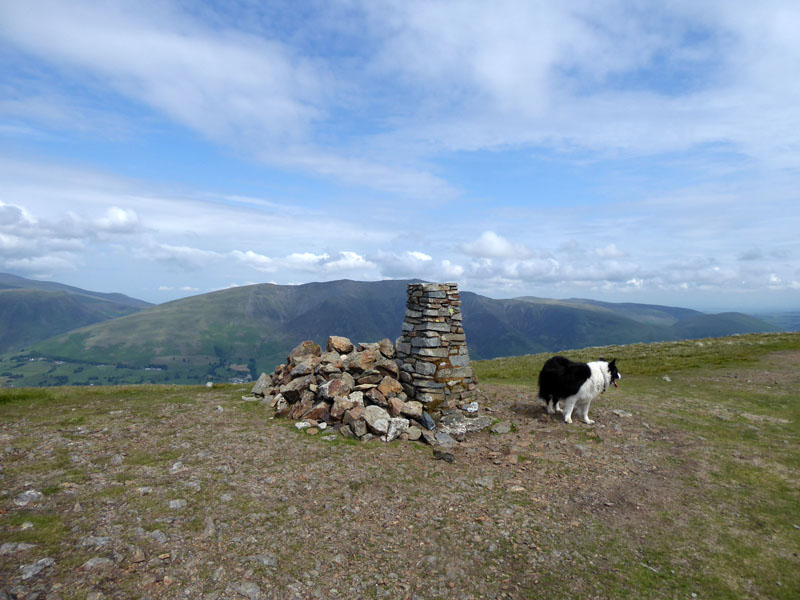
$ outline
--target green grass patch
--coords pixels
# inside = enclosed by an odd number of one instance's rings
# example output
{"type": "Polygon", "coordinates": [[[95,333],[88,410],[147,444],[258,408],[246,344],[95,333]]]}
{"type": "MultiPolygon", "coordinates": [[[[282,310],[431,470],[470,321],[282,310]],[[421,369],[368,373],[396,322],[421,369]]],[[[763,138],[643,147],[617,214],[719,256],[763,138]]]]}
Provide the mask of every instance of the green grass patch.
{"type": "MultiPolygon", "coordinates": [[[[715,367],[715,368],[746,364],[751,364],[767,353],[779,351],[800,349],[800,332],[788,333],[751,334],[717,338],[605,347],[566,351],[559,353],[574,360],[589,361],[604,358],[608,360],[615,358],[625,381],[625,376],[630,374],[649,375],[662,375],[687,370],[715,367]]],[[[554,353],[542,353],[531,355],[509,357],[480,361],[473,361],[472,365],[480,382],[490,382],[535,385],[543,363],[554,353]]]]}

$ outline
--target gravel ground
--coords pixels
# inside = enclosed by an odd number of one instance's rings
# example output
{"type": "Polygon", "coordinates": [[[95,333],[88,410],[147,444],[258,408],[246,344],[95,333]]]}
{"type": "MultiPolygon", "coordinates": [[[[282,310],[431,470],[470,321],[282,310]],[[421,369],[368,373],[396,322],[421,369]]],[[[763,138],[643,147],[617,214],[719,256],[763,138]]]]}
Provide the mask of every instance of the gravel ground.
{"type": "Polygon", "coordinates": [[[132,392],[112,388],[77,394],[61,402],[6,405],[0,431],[0,544],[0,598],[153,598],[420,598],[604,597],[602,582],[619,578],[623,590],[626,576],[617,570],[621,561],[656,570],[647,563],[648,528],[661,511],[687,503],[690,491],[682,483],[682,471],[697,467],[683,456],[691,441],[681,432],[648,425],[630,402],[615,413],[610,402],[596,401],[591,410],[597,425],[565,424],[547,416],[530,388],[484,385],[479,412],[508,427],[508,433],[475,433],[451,450],[455,462],[435,459],[430,445],[407,442],[354,442],[325,431],[310,436],[283,420],[270,419],[270,409],[241,399],[244,389],[151,388],[132,392]]]}

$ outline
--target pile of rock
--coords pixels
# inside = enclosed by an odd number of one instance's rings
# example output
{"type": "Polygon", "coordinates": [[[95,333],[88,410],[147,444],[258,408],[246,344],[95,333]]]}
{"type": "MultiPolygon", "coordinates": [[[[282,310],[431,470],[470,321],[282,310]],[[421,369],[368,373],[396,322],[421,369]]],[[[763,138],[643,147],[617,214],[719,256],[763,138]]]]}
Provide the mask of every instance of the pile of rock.
{"type": "Polygon", "coordinates": [[[279,364],[271,375],[261,374],[252,391],[253,396],[261,396],[276,412],[276,416],[289,418],[299,422],[299,426],[317,430],[330,427],[337,429],[342,435],[366,440],[377,437],[384,441],[391,441],[395,439],[422,440],[435,445],[434,421],[420,400],[410,400],[400,381],[400,369],[397,363],[394,345],[387,339],[374,343],[363,343],[355,345],[346,337],[330,336],[326,351],[313,341],[304,341],[290,353],[285,364],[279,364]]]}

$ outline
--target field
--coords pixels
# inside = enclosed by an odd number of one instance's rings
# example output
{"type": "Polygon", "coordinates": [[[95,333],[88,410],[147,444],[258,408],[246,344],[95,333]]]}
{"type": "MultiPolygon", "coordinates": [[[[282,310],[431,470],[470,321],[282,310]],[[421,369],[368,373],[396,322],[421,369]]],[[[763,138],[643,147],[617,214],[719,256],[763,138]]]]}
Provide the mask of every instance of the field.
{"type": "Polygon", "coordinates": [[[798,598],[800,591],[800,334],[750,334],[726,338],[602,348],[566,353],[575,358],[616,357],[623,376],[620,389],[611,389],[592,405],[593,426],[565,424],[547,416],[536,399],[535,378],[545,354],[473,363],[482,385],[481,412],[508,426],[508,433],[474,433],[452,450],[454,463],[434,459],[430,446],[407,442],[352,442],[323,431],[314,436],[302,433],[258,403],[241,400],[249,386],[194,387],[148,386],[0,390],[0,586],[11,598],[254,598],[798,598]]]}

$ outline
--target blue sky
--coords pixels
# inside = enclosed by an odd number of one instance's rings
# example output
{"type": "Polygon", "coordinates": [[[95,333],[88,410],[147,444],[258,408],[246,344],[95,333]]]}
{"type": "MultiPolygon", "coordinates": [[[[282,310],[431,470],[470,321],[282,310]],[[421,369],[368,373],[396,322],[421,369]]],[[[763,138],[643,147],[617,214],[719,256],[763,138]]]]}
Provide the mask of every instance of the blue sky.
{"type": "Polygon", "coordinates": [[[800,301],[800,2],[691,1],[459,2],[373,0],[180,2],[0,1],[0,271],[103,291],[117,291],[155,302],[251,283],[289,284],[338,279],[417,278],[458,282],[461,288],[495,297],[534,296],[671,304],[707,310],[797,309],[800,301]]]}

